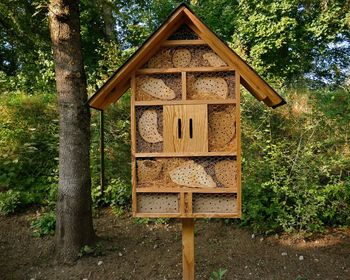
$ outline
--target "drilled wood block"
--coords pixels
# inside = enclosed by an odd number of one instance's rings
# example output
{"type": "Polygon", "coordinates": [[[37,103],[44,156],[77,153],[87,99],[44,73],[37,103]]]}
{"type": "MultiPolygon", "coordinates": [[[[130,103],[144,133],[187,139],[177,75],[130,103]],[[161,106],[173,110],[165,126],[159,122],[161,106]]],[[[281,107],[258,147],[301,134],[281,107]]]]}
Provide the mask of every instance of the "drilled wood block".
{"type": "Polygon", "coordinates": [[[236,206],[237,202],[235,194],[213,194],[193,193],[193,213],[234,213],[237,211],[236,206]]]}
{"type": "Polygon", "coordinates": [[[233,72],[213,72],[205,73],[197,72],[199,73],[193,72],[195,73],[187,74],[187,99],[192,100],[210,100],[235,99],[235,77],[233,72]]]}
{"type": "Polygon", "coordinates": [[[175,193],[142,193],[137,195],[137,212],[142,213],[179,213],[179,195],[175,193]]]}

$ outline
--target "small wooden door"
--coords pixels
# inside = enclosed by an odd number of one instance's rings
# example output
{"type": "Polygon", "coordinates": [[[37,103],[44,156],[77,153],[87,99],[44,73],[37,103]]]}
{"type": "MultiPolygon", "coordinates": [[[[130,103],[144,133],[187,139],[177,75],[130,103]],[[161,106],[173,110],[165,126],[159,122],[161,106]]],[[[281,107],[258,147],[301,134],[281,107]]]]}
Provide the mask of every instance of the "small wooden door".
{"type": "Polygon", "coordinates": [[[163,108],[163,124],[164,152],[208,152],[208,120],[207,105],[165,105],[163,108]]]}

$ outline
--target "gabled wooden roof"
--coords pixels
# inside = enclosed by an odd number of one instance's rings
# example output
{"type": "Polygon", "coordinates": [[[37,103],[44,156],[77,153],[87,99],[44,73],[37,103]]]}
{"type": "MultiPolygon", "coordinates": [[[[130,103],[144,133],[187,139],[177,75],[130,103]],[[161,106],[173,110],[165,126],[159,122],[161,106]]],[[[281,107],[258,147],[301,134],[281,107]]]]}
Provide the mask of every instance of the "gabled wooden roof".
{"type": "Polygon", "coordinates": [[[214,34],[193,12],[186,4],[181,4],[168,18],[144,43],[126,62],[122,65],[88,101],[90,107],[97,109],[102,110],[111,103],[115,102],[127,91],[130,86],[130,79],[133,73],[144,65],[161,47],[161,43],[165,40],[182,25],[186,24],[202,39],[230,66],[236,69],[241,74],[241,82],[244,86],[254,97],[263,102],[270,107],[275,108],[286,103],[284,99],[262,78],[258,75],[256,71],[251,67],[223,41],[214,34]]]}

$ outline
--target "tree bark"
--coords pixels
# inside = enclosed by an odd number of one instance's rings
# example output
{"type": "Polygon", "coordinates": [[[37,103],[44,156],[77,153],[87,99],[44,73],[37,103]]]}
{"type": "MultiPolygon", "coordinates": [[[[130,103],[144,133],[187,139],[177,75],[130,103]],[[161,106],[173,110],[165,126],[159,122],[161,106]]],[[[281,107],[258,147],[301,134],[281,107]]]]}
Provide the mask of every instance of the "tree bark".
{"type": "Polygon", "coordinates": [[[76,259],[79,251],[84,245],[93,244],[95,237],[92,220],[91,196],[90,157],[89,153],[90,141],[90,112],[87,102],[87,86],[83,63],[80,32],[79,7],[79,1],[65,0],[51,0],[49,7],[49,24],[55,64],[56,83],[58,95],[58,101],[60,117],[59,148],[59,180],[58,197],[56,209],[56,230],[55,235],[57,256],[59,261],[70,262],[76,259]]]}
{"type": "Polygon", "coordinates": [[[116,38],[115,25],[115,21],[113,15],[112,4],[107,0],[100,0],[102,16],[104,24],[104,30],[105,36],[108,41],[115,40],[116,38]]]}

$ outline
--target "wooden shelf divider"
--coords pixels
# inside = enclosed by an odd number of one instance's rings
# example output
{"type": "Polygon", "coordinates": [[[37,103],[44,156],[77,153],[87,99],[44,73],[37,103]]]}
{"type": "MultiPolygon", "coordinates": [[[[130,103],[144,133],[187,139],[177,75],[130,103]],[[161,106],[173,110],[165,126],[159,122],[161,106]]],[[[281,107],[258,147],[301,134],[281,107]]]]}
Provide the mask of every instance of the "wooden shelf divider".
{"type": "Polygon", "coordinates": [[[236,152],[195,152],[193,153],[189,152],[173,153],[153,152],[154,153],[151,152],[147,153],[135,153],[135,158],[139,158],[156,157],[191,157],[216,156],[236,156],[236,152]]]}
{"type": "Polygon", "coordinates": [[[166,101],[160,100],[140,101],[135,101],[135,106],[146,106],[165,105],[187,105],[206,104],[236,104],[236,99],[218,99],[216,100],[174,100],[166,101]]]}
{"type": "Polygon", "coordinates": [[[237,188],[218,188],[220,187],[212,188],[200,188],[180,187],[168,187],[170,188],[162,187],[158,187],[152,186],[154,187],[137,187],[136,190],[137,193],[185,193],[189,192],[194,193],[236,193],[238,192],[237,188]]]}
{"type": "Polygon", "coordinates": [[[183,46],[200,45],[207,45],[207,44],[204,40],[200,39],[195,39],[191,40],[167,40],[162,43],[162,46],[183,46]]]}

